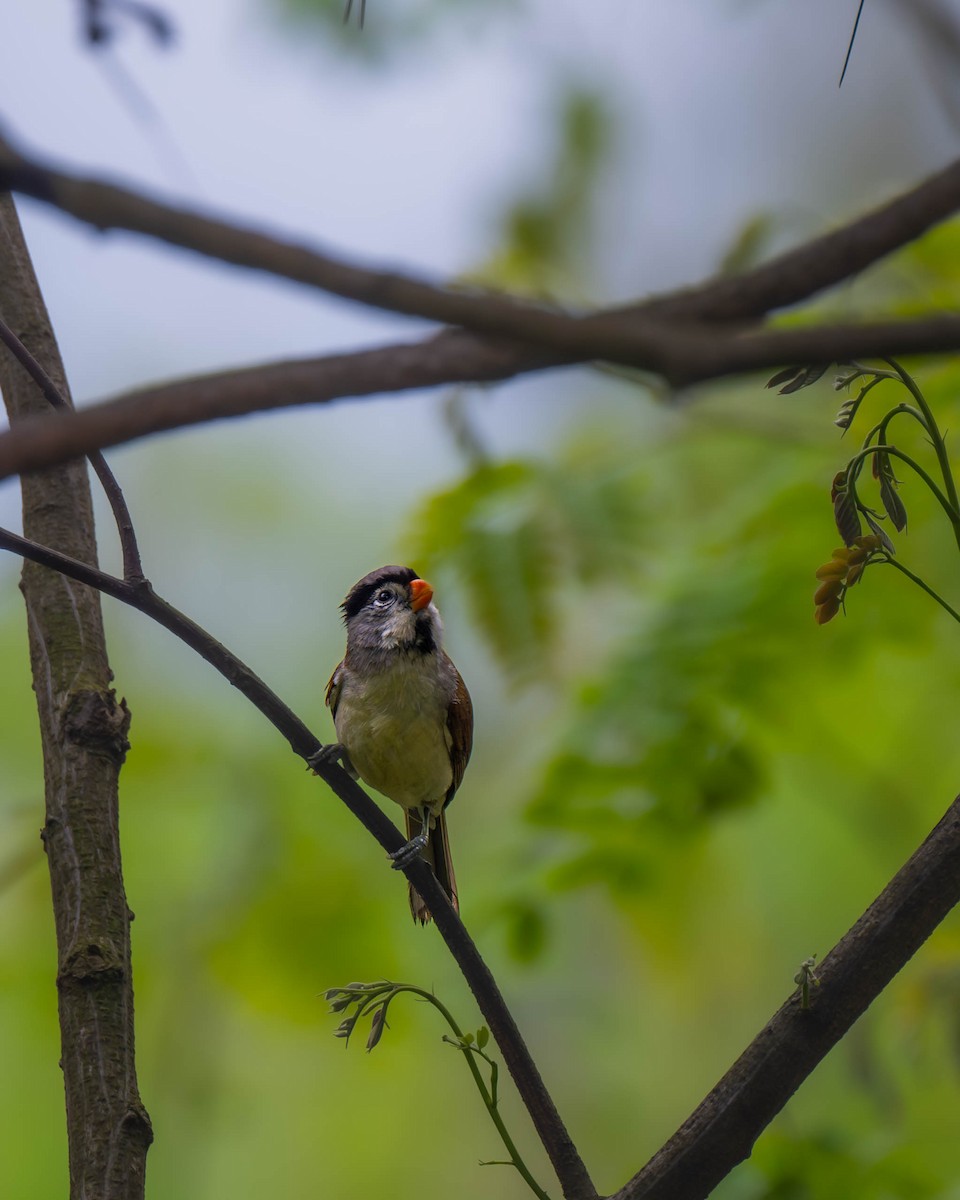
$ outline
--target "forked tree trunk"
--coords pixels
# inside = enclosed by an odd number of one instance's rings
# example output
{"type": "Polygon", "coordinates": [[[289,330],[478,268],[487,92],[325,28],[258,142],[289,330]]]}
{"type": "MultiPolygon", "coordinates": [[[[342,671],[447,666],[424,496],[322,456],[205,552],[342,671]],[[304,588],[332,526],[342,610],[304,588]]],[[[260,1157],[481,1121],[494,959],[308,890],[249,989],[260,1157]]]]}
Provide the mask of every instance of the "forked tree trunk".
{"type": "MultiPolygon", "coordinates": [[[[27,613],[31,662],[41,730],[45,785],[45,815],[42,836],[49,864],[58,949],[57,980],[72,1200],[139,1200],[143,1196],[146,1152],[152,1138],[149,1118],[139,1098],[135,1068],[133,1002],[128,909],[123,885],[118,830],[118,777],[127,747],[128,711],[112,690],[98,593],[51,570],[25,562],[21,582],[27,613]]],[[[22,478],[24,536],[91,564],[97,561],[91,498],[85,461],[76,461],[22,478]]],[[[0,314],[68,397],[63,367],[10,195],[0,193],[0,314]]],[[[44,414],[49,406],[37,387],[4,346],[0,346],[0,385],[11,423],[29,414],[44,414]]]]}

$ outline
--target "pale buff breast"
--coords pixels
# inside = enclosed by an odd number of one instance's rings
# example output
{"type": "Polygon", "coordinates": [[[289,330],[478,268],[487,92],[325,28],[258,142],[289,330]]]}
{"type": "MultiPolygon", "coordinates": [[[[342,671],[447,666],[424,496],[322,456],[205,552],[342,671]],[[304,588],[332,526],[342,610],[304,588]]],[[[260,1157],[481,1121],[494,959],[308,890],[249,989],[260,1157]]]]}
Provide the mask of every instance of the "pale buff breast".
{"type": "Polygon", "coordinates": [[[438,688],[436,674],[424,672],[424,660],[404,658],[388,671],[377,674],[358,685],[352,681],[345,686],[339,700],[336,717],[337,733],[362,781],[405,808],[429,807],[438,814],[452,781],[449,752],[450,739],[446,724],[447,701],[443,699],[446,689],[438,688]]]}

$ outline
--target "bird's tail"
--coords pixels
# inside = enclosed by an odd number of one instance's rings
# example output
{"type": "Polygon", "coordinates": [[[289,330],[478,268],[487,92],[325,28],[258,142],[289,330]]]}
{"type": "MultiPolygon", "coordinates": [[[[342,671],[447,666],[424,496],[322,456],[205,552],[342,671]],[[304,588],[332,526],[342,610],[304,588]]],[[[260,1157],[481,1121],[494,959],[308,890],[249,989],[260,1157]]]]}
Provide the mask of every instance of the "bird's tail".
{"type": "MultiPolygon", "coordinates": [[[[422,855],[433,869],[437,880],[448,896],[455,910],[459,913],[459,908],[455,877],[446,826],[445,813],[441,812],[430,832],[429,841],[422,855]]],[[[422,898],[413,886],[409,884],[409,899],[411,911],[414,919],[424,925],[431,920],[431,914],[422,898]]],[[[411,839],[421,832],[422,822],[418,811],[407,809],[405,813],[407,837],[411,839]]]]}

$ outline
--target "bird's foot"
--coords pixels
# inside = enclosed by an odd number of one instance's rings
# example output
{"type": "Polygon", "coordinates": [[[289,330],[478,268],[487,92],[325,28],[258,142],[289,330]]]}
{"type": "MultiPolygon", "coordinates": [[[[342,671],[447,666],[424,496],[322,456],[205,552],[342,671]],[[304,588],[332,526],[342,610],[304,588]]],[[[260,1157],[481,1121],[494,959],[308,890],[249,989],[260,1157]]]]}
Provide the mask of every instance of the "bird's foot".
{"type": "Polygon", "coordinates": [[[418,857],[422,854],[428,843],[429,837],[429,828],[425,824],[420,833],[413,837],[395,852],[391,852],[388,856],[392,861],[392,869],[401,870],[407,867],[418,857]]]}
{"type": "Polygon", "coordinates": [[[306,759],[308,767],[316,773],[319,766],[340,763],[352,777],[357,777],[344,745],[340,743],[330,743],[322,746],[306,759]]]}

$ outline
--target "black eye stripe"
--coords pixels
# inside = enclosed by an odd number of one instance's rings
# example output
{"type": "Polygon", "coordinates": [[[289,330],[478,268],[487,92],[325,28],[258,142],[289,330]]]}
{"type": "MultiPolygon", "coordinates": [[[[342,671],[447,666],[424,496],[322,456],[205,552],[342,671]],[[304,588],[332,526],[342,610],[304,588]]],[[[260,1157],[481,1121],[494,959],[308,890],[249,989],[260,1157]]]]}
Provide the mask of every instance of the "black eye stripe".
{"type": "Polygon", "coordinates": [[[345,622],[348,621],[370,603],[378,592],[385,589],[385,585],[393,584],[406,585],[418,576],[413,569],[405,567],[388,567],[372,572],[354,585],[341,606],[345,622]]]}

